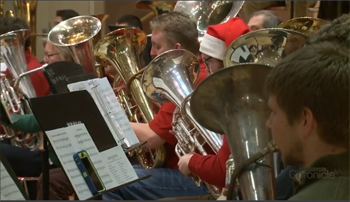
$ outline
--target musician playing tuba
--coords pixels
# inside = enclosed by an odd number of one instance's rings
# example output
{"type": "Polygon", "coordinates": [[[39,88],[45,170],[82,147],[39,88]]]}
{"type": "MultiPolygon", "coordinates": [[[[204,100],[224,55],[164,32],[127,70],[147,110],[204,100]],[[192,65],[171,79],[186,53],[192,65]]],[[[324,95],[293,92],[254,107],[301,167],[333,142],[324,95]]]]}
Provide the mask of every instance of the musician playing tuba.
{"type": "MultiPolygon", "coordinates": [[[[198,187],[192,179],[185,176],[179,172],[177,164],[178,159],[175,153],[175,147],[177,140],[170,132],[172,128],[173,113],[175,109],[175,104],[171,103],[164,103],[158,113],[149,124],[131,123],[131,125],[140,141],[140,142],[147,141],[146,146],[150,148],[156,148],[164,145],[166,149],[166,168],[144,169],[138,166],[134,166],[136,173],[141,176],[151,174],[150,178],[139,181],[103,195],[103,199],[108,200],[133,200],[137,199],[142,200],[152,199],[155,200],[168,197],[205,195],[209,193],[204,185],[198,187]]],[[[195,23],[185,14],[177,12],[171,12],[156,17],[149,23],[152,31],[152,44],[151,55],[154,57],[168,50],[175,49],[185,49],[197,55],[199,49],[198,38],[198,34],[195,23]]],[[[199,81],[207,77],[204,66],[199,76],[199,81]]]]}

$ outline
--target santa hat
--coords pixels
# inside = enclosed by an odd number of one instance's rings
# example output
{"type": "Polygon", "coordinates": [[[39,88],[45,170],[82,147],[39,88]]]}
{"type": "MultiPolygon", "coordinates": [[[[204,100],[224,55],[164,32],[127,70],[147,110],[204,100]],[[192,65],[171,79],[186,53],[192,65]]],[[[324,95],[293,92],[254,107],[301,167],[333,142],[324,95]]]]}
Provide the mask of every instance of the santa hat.
{"type": "Polygon", "coordinates": [[[228,20],[227,22],[220,24],[208,26],[207,31],[202,40],[200,44],[200,52],[220,60],[223,60],[226,49],[234,40],[240,36],[249,32],[250,31],[244,21],[237,17],[235,17],[228,20]]]}

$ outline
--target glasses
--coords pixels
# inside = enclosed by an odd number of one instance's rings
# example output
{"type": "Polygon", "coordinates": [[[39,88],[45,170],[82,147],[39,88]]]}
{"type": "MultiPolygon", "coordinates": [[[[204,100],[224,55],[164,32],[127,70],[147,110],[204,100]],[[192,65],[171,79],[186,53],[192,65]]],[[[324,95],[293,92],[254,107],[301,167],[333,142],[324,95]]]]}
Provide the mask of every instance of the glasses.
{"type": "Polygon", "coordinates": [[[203,58],[202,60],[205,65],[209,68],[210,66],[210,60],[214,57],[210,57],[206,58],[205,59],[203,58]]]}
{"type": "Polygon", "coordinates": [[[46,59],[50,59],[50,57],[52,57],[56,55],[58,55],[58,53],[46,54],[46,52],[44,56],[48,58],[46,59]]]}

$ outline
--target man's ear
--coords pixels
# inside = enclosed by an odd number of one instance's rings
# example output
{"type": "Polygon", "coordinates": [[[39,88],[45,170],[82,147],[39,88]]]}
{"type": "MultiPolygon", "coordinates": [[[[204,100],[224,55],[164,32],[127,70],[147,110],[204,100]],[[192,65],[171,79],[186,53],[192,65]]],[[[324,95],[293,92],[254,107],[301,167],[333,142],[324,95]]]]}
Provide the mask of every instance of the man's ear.
{"type": "Polygon", "coordinates": [[[309,108],[305,107],[304,107],[302,116],[303,120],[304,134],[305,137],[309,136],[311,133],[313,129],[315,129],[316,125],[315,127],[315,119],[314,119],[312,111],[309,108]]]}
{"type": "Polygon", "coordinates": [[[175,49],[182,49],[181,44],[180,43],[176,43],[175,45],[175,49]]]}

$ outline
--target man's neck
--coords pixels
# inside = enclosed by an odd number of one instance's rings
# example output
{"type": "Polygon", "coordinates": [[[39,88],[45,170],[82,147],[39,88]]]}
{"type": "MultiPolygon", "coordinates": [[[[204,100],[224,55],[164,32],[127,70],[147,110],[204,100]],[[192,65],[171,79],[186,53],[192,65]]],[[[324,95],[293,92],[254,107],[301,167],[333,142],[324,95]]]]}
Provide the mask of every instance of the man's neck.
{"type": "Polygon", "coordinates": [[[340,146],[335,146],[324,143],[322,143],[320,144],[310,145],[305,148],[304,151],[304,163],[303,167],[309,167],[317,160],[325,156],[330,155],[335,155],[343,153],[347,151],[347,149],[343,148],[338,147],[340,146]]]}

